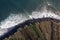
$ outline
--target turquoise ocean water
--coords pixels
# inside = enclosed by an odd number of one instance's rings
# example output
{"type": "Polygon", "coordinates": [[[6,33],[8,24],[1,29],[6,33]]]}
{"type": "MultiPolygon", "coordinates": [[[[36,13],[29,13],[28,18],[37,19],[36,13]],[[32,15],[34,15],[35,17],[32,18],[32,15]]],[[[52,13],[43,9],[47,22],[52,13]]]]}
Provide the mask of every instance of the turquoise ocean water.
{"type": "MultiPolygon", "coordinates": [[[[41,6],[44,5],[46,5],[44,4],[48,2],[52,4],[53,4],[53,5],[56,9],[60,10],[60,0],[0,0],[0,21],[3,20],[11,14],[11,11],[13,14],[13,12],[17,14],[17,12],[23,12],[25,11],[24,10],[29,12],[34,11],[37,7],[41,5],[41,6]]],[[[24,13],[24,14],[25,14],[26,13],[24,13]]]]}
{"type": "MultiPolygon", "coordinates": [[[[13,28],[17,25],[26,21],[27,20],[40,18],[47,17],[56,18],[54,19],[59,19],[60,21],[60,0],[0,0],[0,36],[2,36],[6,34],[4,33],[8,33],[8,32],[13,29],[10,28],[13,28]]],[[[9,34],[7,34],[7,35],[8,35],[9,34]]]]}

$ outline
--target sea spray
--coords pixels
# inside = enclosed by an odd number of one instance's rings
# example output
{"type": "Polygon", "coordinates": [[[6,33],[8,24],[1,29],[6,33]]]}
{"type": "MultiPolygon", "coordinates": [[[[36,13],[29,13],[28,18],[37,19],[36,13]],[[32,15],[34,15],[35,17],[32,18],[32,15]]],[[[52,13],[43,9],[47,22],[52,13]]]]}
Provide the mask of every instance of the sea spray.
{"type": "MultiPolygon", "coordinates": [[[[44,18],[49,17],[50,18],[54,18],[60,20],[60,16],[55,14],[55,13],[49,10],[49,12],[45,6],[44,6],[43,10],[39,11],[33,11],[30,15],[27,11],[28,15],[21,14],[17,13],[19,14],[15,14],[11,13],[11,15],[1,22],[0,23],[0,36],[3,35],[8,32],[8,29],[15,26],[15,25],[19,25],[18,24],[30,19],[31,19],[44,18]]],[[[48,5],[50,5],[49,3],[48,5]]]]}

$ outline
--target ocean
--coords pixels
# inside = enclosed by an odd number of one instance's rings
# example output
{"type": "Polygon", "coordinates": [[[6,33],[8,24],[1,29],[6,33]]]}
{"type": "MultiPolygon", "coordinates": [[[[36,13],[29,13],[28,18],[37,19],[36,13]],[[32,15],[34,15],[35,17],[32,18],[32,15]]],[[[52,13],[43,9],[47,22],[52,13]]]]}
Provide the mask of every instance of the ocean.
{"type": "MultiPolygon", "coordinates": [[[[42,6],[48,3],[48,2],[52,4],[53,4],[53,5],[56,9],[60,10],[60,0],[0,0],[0,21],[3,20],[9,16],[12,12],[17,14],[17,12],[23,12],[25,11],[24,10],[29,12],[34,11],[37,7],[42,6]]],[[[24,14],[25,14],[26,13],[24,13],[24,14]]]]}
{"type": "Polygon", "coordinates": [[[52,18],[57,18],[57,19],[60,19],[60,0],[0,0],[0,28],[1,30],[4,29],[5,31],[3,31],[3,32],[2,31],[0,32],[0,35],[2,35],[7,32],[8,29],[20,23],[21,23],[29,19],[33,19],[34,18],[37,19],[37,18],[43,18],[43,17],[52,17],[52,18]],[[47,15],[48,15],[48,16],[47,15]],[[6,30],[7,29],[7,30],[6,30]],[[2,32],[2,33],[1,33],[2,32]]]}

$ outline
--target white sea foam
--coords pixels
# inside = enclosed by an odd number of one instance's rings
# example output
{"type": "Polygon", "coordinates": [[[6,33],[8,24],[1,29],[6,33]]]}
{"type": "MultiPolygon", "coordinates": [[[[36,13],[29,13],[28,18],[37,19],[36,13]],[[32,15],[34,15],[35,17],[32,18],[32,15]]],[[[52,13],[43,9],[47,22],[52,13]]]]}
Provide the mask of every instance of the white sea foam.
{"type": "MultiPolygon", "coordinates": [[[[29,19],[31,19],[36,18],[34,19],[40,18],[44,18],[48,17],[53,18],[60,19],[60,16],[55,14],[54,12],[49,11],[45,8],[41,11],[43,12],[37,11],[33,11],[31,15],[27,15],[25,16],[22,14],[16,14],[10,13],[12,14],[0,23],[0,36],[9,31],[8,30],[8,29],[13,27],[18,24],[23,22],[29,19]]],[[[48,5],[50,5],[49,3],[48,5]]]]}
{"type": "Polygon", "coordinates": [[[29,18],[25,17],[22,17],[25,15],[19,14],[12,14],[0,23],[0,36],[9,31],[8,29],[13,27],[18,24],[23,22],[29,18]]]}
{"type": "Polygon", "coordinates": [[[36,19],[39,18],[44,18],[48,17],[58,19],[60,19],[60,16],[55,14],[55,13],[50,11],[44,10],[46,11],[39,12],[41,11],[37,12],[38,11],[32,12],[32,15],[30,15],[31,17],[36,19]]]}

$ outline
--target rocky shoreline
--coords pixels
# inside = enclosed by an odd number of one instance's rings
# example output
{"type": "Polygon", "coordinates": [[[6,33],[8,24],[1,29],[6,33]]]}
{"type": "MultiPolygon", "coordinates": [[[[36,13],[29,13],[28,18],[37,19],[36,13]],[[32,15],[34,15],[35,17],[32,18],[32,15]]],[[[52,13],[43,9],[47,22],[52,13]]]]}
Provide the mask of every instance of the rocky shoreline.
{"type": "Polygon", "coordinates": [[[8,33],[5,33],[2,37],[1,35],[0,40],[3,40],[4,38],[8,38],[9,36],[15,34],[13,33],[17,32],[17,29],[21,27],[22,28],[24,28],[25,25],[29,25],[31,23],[32,24],[38,22],[44,21],[48,21],[48,20],[52,21],[52,20],[58,23],[60,22],[60,20],[59,20],[52,18],[37,18],[39,19],[34,19],[28,20],[20,24],[19,24],[12,28],[11,29],[8,33]]]}

